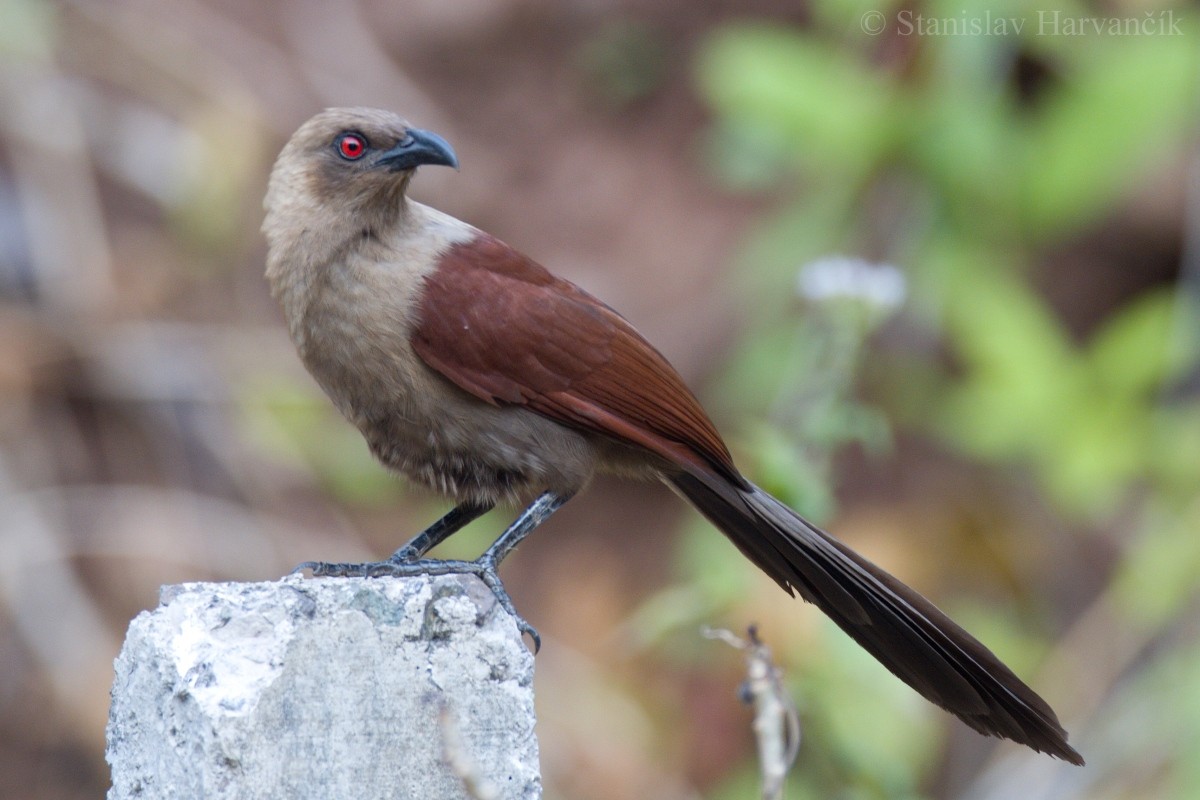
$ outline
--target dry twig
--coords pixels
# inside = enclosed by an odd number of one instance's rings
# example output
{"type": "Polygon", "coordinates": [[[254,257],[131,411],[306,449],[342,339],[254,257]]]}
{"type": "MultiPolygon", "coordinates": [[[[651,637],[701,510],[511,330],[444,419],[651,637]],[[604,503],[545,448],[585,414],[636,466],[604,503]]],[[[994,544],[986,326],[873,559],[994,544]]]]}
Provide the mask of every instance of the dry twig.
{"type": "Polygon", "coordinates": [[[773,663],[770,649],[759,639],[756,626],[752,625],[747,628],[747,639],[742,639],[726,629],[704,628],[702,632],[705,637],[723,641],[745,653],[747,665],[747,677],[741,688],[741,694],[745,702],[754,707],[754,729],[758,746],[763,800],[782,800],[786,774],[798,755],[801,737],[799,717],[793,700],[783,684],[781,670],[773,663]]]}

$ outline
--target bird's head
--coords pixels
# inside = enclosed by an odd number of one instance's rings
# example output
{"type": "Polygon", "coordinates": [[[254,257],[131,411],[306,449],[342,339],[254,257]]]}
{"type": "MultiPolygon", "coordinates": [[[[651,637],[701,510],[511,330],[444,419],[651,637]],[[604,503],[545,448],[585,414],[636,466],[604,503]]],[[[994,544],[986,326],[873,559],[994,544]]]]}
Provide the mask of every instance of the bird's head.
{"type": "Polygon", "coordinates": [[[331,222],[327,217],[356,220],[355,224],[371,225],[376,216],[398,214],[402,206],[405,190],[416,168],[422,165],[459,166],[453,148],[439,135],[412,127],[401,117],[389,111],[366,108],[329,108],[302,124],[280,153],[272,172],[265,205],[268,216],[263,228],[270,238],[273,228],[320,227],[331,222]]]}

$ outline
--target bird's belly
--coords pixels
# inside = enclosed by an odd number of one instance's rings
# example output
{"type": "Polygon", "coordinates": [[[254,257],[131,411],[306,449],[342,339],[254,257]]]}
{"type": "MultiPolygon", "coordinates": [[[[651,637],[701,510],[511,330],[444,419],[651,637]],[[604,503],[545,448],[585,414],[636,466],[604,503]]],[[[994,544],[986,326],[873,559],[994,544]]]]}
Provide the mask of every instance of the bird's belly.
{"type": "MultiPolygon", "coordinates": [[[[360,308],[373,298],[337,284],[310,306],[297,338],[303,362],[343,415],[362,432],[373,454],[384,464],[415,482],[458,499],[486,502],[525,501],[548,489],[571,494],[583,488],[601,464],[610,462],[611,444],[559,424],[520,405],[491,405],[464,391],[427,366],[412,350],[406,325],[384,328],[363,326],[360,316],[344,313],[346,308],[360,308]]],[[[386,317],[402,318],[399,307],[386,317]]]]}
{"type": "Polygon", "coordinates": [[[345,417],[361,431],[376,459],[413,481],[461,501],[500,502],[523,502],[548,489],[570,493],[584,488],[596,470],[599,451],[594,439],[543,417],[521,406],[492,406],[465,392],[420,362],[412,352],[401,353],[408,343],[393,342],[387,347],[363,347],[367,340],[361,337],[343,337],[341,347],[330,347],[335,340],[326,337],[321,348],[307,348],[303,354],[306,366],[345,417]]]}
{"type": "Polygon", "coordinates": [[[421,392],[397,399],[396,405],[375,418],[355,420],[377,459],[411,480],[462,501],[468,499],[494,503],[508,501],[523,502],[548,489],[572,494],[585,486],[596,470],[597,450],[591,439],[523,408],[491,406],[449,385],[451,400],[443,393],[435,407],[421,403],[421,392]]]}

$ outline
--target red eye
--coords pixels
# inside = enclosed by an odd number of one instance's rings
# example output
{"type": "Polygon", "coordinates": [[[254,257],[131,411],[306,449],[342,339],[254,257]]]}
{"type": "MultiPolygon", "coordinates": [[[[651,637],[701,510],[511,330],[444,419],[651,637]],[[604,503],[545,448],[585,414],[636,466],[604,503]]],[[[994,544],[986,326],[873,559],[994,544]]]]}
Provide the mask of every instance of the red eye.
{"type": "Polygon", "coordinates": [[[367,147],[366,141],[362,136],[352,133],[345,133],[338,138],[335,143],[338,153],[344,158],[348,160],[356,160],[360,158],[365,154],[367,147]]]}

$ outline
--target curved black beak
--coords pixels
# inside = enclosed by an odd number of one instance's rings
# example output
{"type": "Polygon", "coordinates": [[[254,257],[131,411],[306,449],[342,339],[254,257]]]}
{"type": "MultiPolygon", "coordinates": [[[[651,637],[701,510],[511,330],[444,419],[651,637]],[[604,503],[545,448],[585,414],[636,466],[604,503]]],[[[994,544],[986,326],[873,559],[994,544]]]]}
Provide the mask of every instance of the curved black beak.
{"type": "Polygon", "coordinates": [[[457,156],[449,143],[443,137],[431,132],[418,129],[409,129],[405,137],[398,142],[395,146],[381,154],[374,165],[384,167],[392,171],[399,171],[413,169],[422,165],[443,165],[458,168],[457,156]]]}

